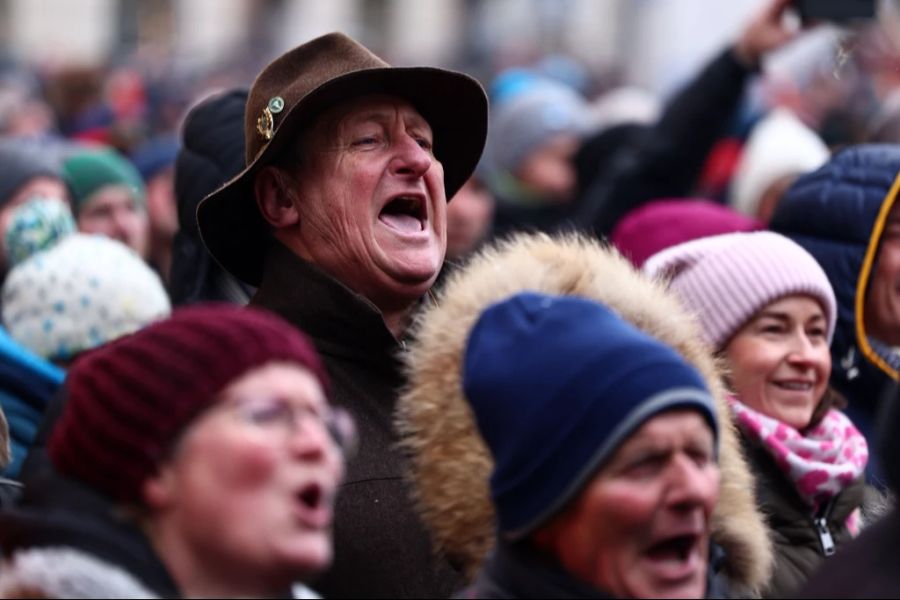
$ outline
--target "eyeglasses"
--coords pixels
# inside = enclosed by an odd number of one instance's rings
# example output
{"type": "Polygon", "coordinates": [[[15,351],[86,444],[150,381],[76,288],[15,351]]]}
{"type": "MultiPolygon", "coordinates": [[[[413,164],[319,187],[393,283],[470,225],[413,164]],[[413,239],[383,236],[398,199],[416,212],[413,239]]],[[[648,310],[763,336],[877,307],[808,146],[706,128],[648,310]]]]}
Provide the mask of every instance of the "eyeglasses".
{"type": "Polygon", "coordinates": [[[346,458],[355,454],[358,441],[356,426],[351,415],[343,408],[327,406],[320,410],[310,406],[292,403],[285,399],[277,397],[257,397],[241,399],[236,402],[236,413],[242,422],[267,430],[281,430],[288,434],[294,434],[303,419],[312,419],[325,429],[346,458]]]}

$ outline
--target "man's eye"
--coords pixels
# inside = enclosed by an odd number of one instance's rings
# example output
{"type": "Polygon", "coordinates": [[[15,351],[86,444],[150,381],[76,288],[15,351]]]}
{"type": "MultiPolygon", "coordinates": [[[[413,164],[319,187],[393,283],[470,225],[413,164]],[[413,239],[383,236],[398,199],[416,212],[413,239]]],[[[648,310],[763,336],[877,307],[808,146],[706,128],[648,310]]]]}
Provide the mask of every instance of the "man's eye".
{"type": "Polygon", "coordinates": [[[423,138],[417,138],[416,140],[419,145],[424,149],[428,151],[432,151],[432,143],[429,139],[423,138]]]}
{"type": "Polygon", "coordinates": [[[378,139],[374,136],[364,136],[354,140],[352,143],[353,146],[366,146],[376,144],[378,143],[378,139]]]}

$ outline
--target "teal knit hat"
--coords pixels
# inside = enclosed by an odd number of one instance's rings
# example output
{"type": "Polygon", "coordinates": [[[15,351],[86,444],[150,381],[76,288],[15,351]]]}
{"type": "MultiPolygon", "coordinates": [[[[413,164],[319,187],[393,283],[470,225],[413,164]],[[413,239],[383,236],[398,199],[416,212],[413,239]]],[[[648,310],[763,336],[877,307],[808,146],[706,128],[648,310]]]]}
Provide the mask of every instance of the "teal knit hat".
{"type": "Polygon", "coordinates": [[[125,158],[113,149],[107,148],[100,149],[90,148],[80,150],[69,156],[63,163],[63,173],[72,192],[73,210],[77,216],[87,199],[100,189],[108,185],[123,185],[130,188],[136,204],[143,209],[145,205],[145,193],[142,179],[136,168],[125,158]]]}

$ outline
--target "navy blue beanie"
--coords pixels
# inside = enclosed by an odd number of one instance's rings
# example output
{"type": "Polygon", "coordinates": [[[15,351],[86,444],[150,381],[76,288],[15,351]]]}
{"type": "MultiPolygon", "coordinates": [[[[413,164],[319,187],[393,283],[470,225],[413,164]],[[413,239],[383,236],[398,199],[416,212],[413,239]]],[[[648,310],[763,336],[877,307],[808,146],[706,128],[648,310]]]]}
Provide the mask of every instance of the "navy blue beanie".
{"type": "Polygon", "coordinates": [[[714,403],[702,377],[675,350],[637,329],[602,304],[579,298],[522,293],[487,308],[470,333],[464,360],[463,386],[480,430],[495,462],[490,484],[500,534],[518,540],[537,528],[575,496],[624,441],[647,420],[665,410],[684,407],[699,411],[718,437],[714,403]]]}

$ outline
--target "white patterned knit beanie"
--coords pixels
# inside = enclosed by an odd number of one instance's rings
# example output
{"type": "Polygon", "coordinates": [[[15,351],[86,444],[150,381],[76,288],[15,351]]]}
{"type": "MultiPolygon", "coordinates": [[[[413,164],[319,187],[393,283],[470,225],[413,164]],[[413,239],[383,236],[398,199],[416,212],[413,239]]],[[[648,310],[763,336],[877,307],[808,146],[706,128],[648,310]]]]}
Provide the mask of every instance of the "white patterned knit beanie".
{"type": "Polygon", "coordinates": [[[2,288],[2,321],[12,337],[37,354],[53,361],[66,361],[80,353],[137,330],[170,314],[171,306],[161,280],[133,251],[120,242],[101,236],[74,233],[49,249],[35,254],[11,270],[2,288]]]}

